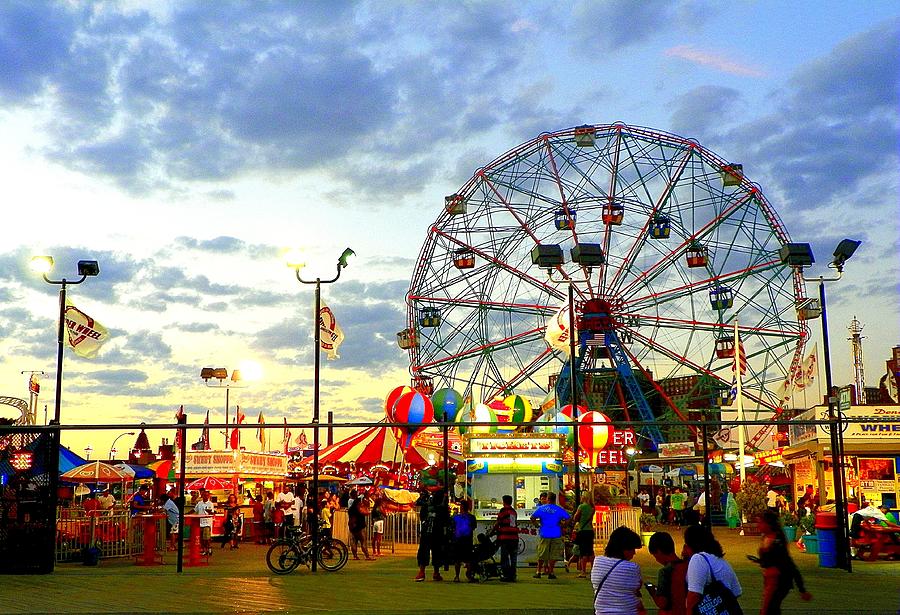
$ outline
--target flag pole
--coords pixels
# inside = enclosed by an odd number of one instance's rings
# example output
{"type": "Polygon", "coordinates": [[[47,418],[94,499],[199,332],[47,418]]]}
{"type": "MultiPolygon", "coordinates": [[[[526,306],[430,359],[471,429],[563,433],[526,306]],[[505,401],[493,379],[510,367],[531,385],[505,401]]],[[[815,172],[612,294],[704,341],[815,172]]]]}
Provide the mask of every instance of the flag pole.
{"type": "Polygon", "coordinates": [[[742,348],[742,343],[739,336],[738,320],[736,317],[734,326],[735,332],[735,346],[734,369],[736,384],[737,417],[739,422],[738,437],[739,450],[738,455],[739,468],[741,485],[745,485],[746,475],[746,471],[744,462],[745,432],[742,395],[742,383],[740,359],[742,348]]]}

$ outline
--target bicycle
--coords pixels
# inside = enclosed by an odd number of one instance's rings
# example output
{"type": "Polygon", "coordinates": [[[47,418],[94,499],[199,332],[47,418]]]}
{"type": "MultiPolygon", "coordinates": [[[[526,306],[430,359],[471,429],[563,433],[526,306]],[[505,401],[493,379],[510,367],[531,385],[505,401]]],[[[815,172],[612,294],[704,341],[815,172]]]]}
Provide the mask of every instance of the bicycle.
{"type": "MultiPolygon", "coordinates": [[[[312,560],[313,538],[298,528],[289,528],[286,537],[278,539],[271,545],[267,552],[266,561],[268,567],[274,574],[288,574],[294,570],[302,564],[309,566],[312,560]]],[[[345,566],[349,558],[349,550],[346,544],[337,539],[320,535],[317,561],[320,566],[327,571],[337,571],[345,566]]]]}

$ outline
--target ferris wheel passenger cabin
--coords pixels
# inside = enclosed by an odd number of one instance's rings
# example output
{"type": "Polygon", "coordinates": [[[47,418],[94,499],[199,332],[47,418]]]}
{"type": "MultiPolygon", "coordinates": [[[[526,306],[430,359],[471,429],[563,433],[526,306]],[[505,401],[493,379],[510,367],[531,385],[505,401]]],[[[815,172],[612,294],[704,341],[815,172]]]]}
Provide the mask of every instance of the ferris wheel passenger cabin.
{"type": "Polygon", "coordinates": [[[710,289],[709,294],[712,309],[717,310],[722,310],[731,308],[733,304],[734,291],[730,288],[726,286],[715,286],[710,289]]]}
{"type": "Polygon", "coordinates": [[[421,327],[428,327],[430,328],[439,327],[441,323],[441,314],[439,308],[431,306],[421,308],[420,312],[419,323],[421,327]]]}
{"type": "Polygon", "coordinates": [[[726,359],[733,358],[735,354],[735,340],[733,336],[725,335],[718,338],[715,343],[715,354],[718,359],[726,359]]]}
{"type": "Polygon", "coordinates": [[[554,225],[557,230],[567,230],[571,229],[574,230],[577,216],[576,212],[573,208],[564,207],[556,211],[554,218],[554,225]]]}
{"type": "Polygon", "coordinates": [[[458,270],[472,269],[475,265],[475,256],[473,250],[466,248],[456,249],[454,253],[454,265],[458,270]]]}
{"type": "Polygon", "coordinates": [[[685,252],[687,264],[688,268],[704,267],[708,264],[708,249],[701,244],[694,242],[685,252]]]}
{"type": "Polygon", "coordinates": [[[671,229],[670,221],[668,217],[663,215],[654,215],[650,225],[649,236],[652,239],[665,239],[669,238],[671,229]]]}
{"type": "Polygon", "coordinates": [[[583,125],[574,129],[574,140],[577,147],[591,147],[595,145],[596,137],[596,130],[594,126],[588,125],[583,125]]]}
{"type": "Polygon", "coordinates": [[[621,225],[624,218],[624,205],[615,201],[611,201],[603,205],[602,216],[602,223],[608,226],[621,225]]]}
{"type": "Polygon", "coordinates": [[[465,197],[457,193],[445,197],[445,208],[448,213],[452,215],[465,214],[467,210],[465,197]]]}
{"type": "Polygon", "coordinates": [[[741,183],[744,177],[741,164],[731,164],[723,167],[720,173],[721,175],[724,186],[739,186],[741,183]]]}
{"type": "Polygon", "coordinates": [[[414,329],[405,329],[397,333],[397,344],[402,349],[407,350],[418,346],[418,339],[414,329]]]}

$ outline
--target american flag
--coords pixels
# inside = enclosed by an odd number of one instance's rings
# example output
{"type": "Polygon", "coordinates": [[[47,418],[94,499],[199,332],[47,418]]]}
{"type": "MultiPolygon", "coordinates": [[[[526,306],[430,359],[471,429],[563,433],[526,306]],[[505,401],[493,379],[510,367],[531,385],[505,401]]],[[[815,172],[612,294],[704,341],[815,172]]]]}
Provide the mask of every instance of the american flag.
{"type": "Polygon", "coordinates": [[[593,333],[588,336],[585,341],[585,345],[589,347],[606,347],[605,334],[601,332],[602,333],[593,333]]]}
{"type": "Polygon", "coordinates": [[[747,358],[744,345],[740,339],[739,333],[737,333],[735,337],[735,344],[736,344],[734,360],[732,367],[733,373],[737,373],[738,369],[739,369],[741,375],[746,374],[747,368],[747,358]]]}

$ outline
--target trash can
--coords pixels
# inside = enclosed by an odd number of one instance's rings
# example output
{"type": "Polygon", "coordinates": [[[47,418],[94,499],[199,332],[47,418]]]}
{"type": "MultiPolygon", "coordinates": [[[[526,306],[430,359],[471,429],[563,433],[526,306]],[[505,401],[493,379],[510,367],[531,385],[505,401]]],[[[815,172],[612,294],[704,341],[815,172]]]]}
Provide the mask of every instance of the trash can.
{"type": "Polygon", "coordinates": [[[82,551],[82,564],[88,566],[98,566],[101,555],[101,550],[95,546],[90,547],[85,547],[82,551]]]}
{"type": "Polygon", "coordinates": [[[832,512],[818,512],[816,516],[815,528],[818,539],[818,558],[820,567],[835,568],[837,564],[836,556],[837,552],[837,544],[836,515],[832,512]]]}

